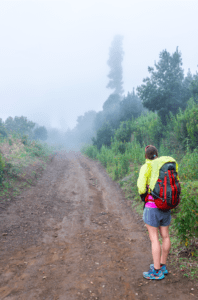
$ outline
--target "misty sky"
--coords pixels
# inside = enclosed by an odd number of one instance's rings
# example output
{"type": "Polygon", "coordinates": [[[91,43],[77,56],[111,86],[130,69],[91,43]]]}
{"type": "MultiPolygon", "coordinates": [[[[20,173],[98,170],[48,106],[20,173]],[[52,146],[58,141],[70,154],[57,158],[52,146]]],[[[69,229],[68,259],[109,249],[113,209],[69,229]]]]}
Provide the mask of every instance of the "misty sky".
{"type": "Polygon", "coordinates": [[[198,71],[198,41],[197,37],[198,27],[198,0],[192,0],[137,0],[81,0],[49,1],[45,0],[33,1],[18,1],[0,0],[0,117],[4,120],[9,116],[25,116],[29,119],[42,125],[60,128],[66,131],[67,127],[73,128],[76,124],[77,117],[90,110],[99,111],[112,90],[106,88],[109,70],[107,63],[111,42],[116,34],[124,35],[123,48],[125,53],[123,63],[123,77],[125,94],[132,91],[133,87],[137,87],[148,74],[148,66],[153,66],[158,61],[160,52],[165,49],[172,54],[178,46],[182,54],[183,66],[186,75],[189,67],[193,75],[198,71]]]}

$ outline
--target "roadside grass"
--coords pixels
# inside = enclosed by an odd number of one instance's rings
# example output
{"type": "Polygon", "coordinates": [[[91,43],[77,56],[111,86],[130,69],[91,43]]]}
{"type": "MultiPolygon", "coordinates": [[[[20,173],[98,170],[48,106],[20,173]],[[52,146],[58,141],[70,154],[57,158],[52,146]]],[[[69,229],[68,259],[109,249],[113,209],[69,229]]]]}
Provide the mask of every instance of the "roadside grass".
{"type": "Polygon", "coordinates": [[[3,203],[10,200],[14,197],[20,194],[22,190],[26,189],[36,182],[35,181],[41,174],[43,169],[45,169],[47,163],[54,149],[45,144],[37,141],[31,141],[26,139],[25,142],[16,135],[10,135],[9,137],[4,139],[0,138],[0,202],[3,203]]]}

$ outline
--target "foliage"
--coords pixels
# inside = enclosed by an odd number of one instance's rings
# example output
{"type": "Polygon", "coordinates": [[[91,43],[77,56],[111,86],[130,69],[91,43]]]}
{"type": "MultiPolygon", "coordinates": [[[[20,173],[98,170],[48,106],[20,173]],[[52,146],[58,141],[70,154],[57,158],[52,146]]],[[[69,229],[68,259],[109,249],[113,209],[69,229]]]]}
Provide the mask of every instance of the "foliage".
{"type": "Polygon", "coordinates": [[[196,185],[195,193],[193,195],[192,188],[192,183],[190,182],[186,184],[182,188],[182,195],[180,209],[179,213],[177,214],[175,219],[174,220],[174,225],[178,232],[179,238],[183,241],[185,241],[186,245],[187,246],[189,242],[188,241],[193,239],[191,238],[198,238],[198,203],[196,199],[197,197],[198,186],[198,182],[197,180],[196,185]],[[190,193],[188,192],[191,191],[190,193]]]}
{"type": "Polygon", "coordinates": [[[12,117],[8,117],[5,122],[5,127],[9,134],[15,132],[21,135],[21,136],[27,134],[31,136],[32,132],[33,127],[34,129],[35,123],[31,121],[29,121],[26,117],[20,116],[22,117],[17,117],[17,116],[13,118],[12,117]]]}
{"type": "Polygon", "coordinates": [[[113,154],[110,148],[109,148],[104,145],[103,144],[100,150],[97,155],[97,158],[101,163],[104,167],[107,167],[107,163],[110,163],[113,159],[113,154]]]}
{"type": "Polygon", "coordinates": [[[33,158],[36,157],[45,157],[49,152],[50,154],[50,149],[49,151],[47,145],[45,145],[41,143],[38,141],[34,141],[29,145],[24,147],[24,148],[28,155],[29,156],[33,158]]]}
{"type": "Polygon", "coordinates": [[[21,139],[21,141],[24,145],[28,145],[28,135],[23,135],[21,139]]]}
{"type": "Polygon", "coordinates": [[[47,140],[48,134],[47,130],[44,126],[41,126],[37,127],[34,131],[34,139],[38,140],[38,139],[43,141],[47,140]]]}
{"type": "Polygon", "coordinates": [[[93,143],[93,145],[97,146],[98,150],[99,149],[103,146],[101,145],[110,146],[111,144],[111,137],[113,137],[114,133],[114,131],[109,122],[105,123],[104,123],[102,127],[97,131],[96,138],[94,138],[92,139],[93,143]]]}
{"type": "Polygon", "coordinates": [[[191,149],[195,149],[198,145],[198,104],[196,104],[192,98],[188,101],[187,105],[188,105],[185,111],[184,112],[180,109],[177,115],[175,116],[174,116],[170,114],[169,122],[166,130],[167,132],[171,132],[171,131],[175,133],[175,138],[177,141],[182,147],[184,149],[185,149],[188,142],[191,149]]]}
{"type": "Polygon", "coordinates": [[[120,119],[120,96],[117,94],[111,94],[105,102],[104,101],[103,108],[103,124],[107,122],[111,125],[112,128],[116,128],[119,127],[120,119]]]}
{"type": "Polygon", "coordinates": [[[132,93],[129,93],[128,91],[127,97],[126,95],[120,103],[120,121],[132,120],[131,119],[133,118],[131,117],[136,118],[140,116],[142,112],[146,111],[145,110],[140,99],[135,93],[134,88],[132,93]]]}
{"type": "Polygon", "coordinates": [[[188,152],[182,159],[180,163],[181,165],[180,169],[179,174],[181,181],[185,181],[190,180],[195,181],[193,180],[198,180],[198,163],[197,165],[198,159],[198,149],[193,149],[195,150],[191,153],[188,152]]]}
{"type": "Polygon", "coordinates": [[[167,50],[163,50],[160,54],[160,58],[159,62],[154,64],[156,70],[154,70],[154,67],[148,67],[148,71],[151,75],[151,78],[148,77],[143,80],[143,84],[137,88],[139,96],[143,102],[143,105],[147,108],[152,111],[157,111],[161,119],[163,124],[167,123],[167,118],[171,112],[175,115],[178,111],[179,107],[184,109],[189,96],[183,97],[185,88],[183,85],[184,73],[182,67],[182,62],[181,53],[179,53],[177,48],[175,52],[171,55],[167,50]]]}
{"type": "Polygon", "coordinates": [[[198,100],[198,73],[196,73],[193,77],[193,79],[190,85],[190,87],[192,94],[193,98],[196,102],[197,104],[198,100]]]}
{"type": "Polygon", "coordinates": [[[122,46],[123,36],[119,35],[116,35],[113,40],[111,46],[109,50],[109,58],[107,62],[108,66],[110,67],[110,71],[108,75],[108,76],[110,80],[107,86],[107,88],[114,89],[114,93],[117,94],[122,95],[123,91],[123,89],[122,84],[123,86],[122,77],[122,64],[124,52],[122,48],[122,46]]]}
{"type": "Polygon", "coordinates": [[[83,147],[82,146],[81,152],[92,159],[96,159],[98,152],[98,150],[96,146],[92,145],[87,145],[83,147]]]}
{"type": "Polygon", "coordinates": [[[2,182],[3,177],[3,173],[5,166],[5,162],[0,152],[0,185],[2,182]]]}
{"type": "Polygon", "coordinates": [[[135,121],[136,128],[134,132],[134,136],[137,140],[142,146],[150,144],[154,144],[158,147],[163,136],[164,131],[164,127],[158,115],[154,113],[150,112],[143,116],[143,115],[135,120],[134,123],[135,121]]]}
{"type": "Polygon", "coordinates": [[[0,155],[0,179],[1,183],[0,188],[0,201],[4,201],[7,199],[20,193],[20,190],[22,190],[30,184],[32,184],[33,180],[38,176],[48,160],[53,151],[54,150],[47,145],[36,141],[31,141],[27,136],[27,143],[24,144],[22,138],[17,137],[14,133],[7,138],[1,141],[1,147],[2,155],[0,155]],[[10,146],[9,140],[13,142],[10,146]],[[3,173],[3,179],[2,176],[2,171],[3,173]]]}
{"type": "Polygon", "coordinates": [[[130,164],[128,158],[124,155],[118,155],[113,157],[112,161],[108,161],[107,166],[107,171],[109,171],[110,175],[114,181],[121,178],[126,175],[129,171],[129,166],[130,164]]]}
{"type": "Polygon", "coordinates": [[[119,127],[115,132],[114,139],[121,142],[129,142],[131,140],[132,136],[132,134],[135,130],[135,123],[133,121],[133,117],[131,121],[128,120],[128,121],[121,122],[119,127]]]}
{"type": "Polygon", "coordinates": [[[115,139],[122,142],[127,141],[125,142],[133,141],[135,138],[143,147],[143,145],[154,144],[159,147],[160,142],[163,137],[165,133],[165,129],[158,115],[152,112],[147,112],[146,114],[139,117],[130,121],[128,121],[121,123],[119,128],[116,130],[115,135],[115,139]]]}
{"type": "Polygon", "coordinates": [[[7,134],[5,126],[3,123],[2,119],[0,117],[0,138],[2,138],[3,136],[3,138],[7,136],[7,134]]]}
{"type": "Polygon", "coordinates": [[[191,108],[190,107],[185,111],[186,121],[187,121],[186,126],[189,138],[190,138],[190,147],[193,149],[197,147],[198,145],[198,103],[191,108]]]}

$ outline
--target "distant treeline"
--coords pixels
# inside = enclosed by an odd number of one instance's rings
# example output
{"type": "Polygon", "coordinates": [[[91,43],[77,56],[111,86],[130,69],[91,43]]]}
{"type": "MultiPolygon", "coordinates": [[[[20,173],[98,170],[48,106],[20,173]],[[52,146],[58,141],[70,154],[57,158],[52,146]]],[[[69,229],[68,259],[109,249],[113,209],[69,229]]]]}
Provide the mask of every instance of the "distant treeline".
{"type": "MultiPolygon", "coordinates": [[[[122,36],[116,36],[114,39],[110,48],[108,64],[110,67],[110,72],[108,76],[110,80],[107,87],[113,89],[113,92],[103,104],[103,110],[97,113],[93,111],[88,112],[83,116],[78,117],[76,127],[72,130],[66,132],[65,137],[66,145],[79,148],[86,144],[93,144],[99,149],[104,145],[111,146],[111,140],[115,135],[116,130],[119,128],[125,129],[128,121],[134,120],[141,115],[145,115],[150,111],[155,113],[159,121],[154,125],[161,129],[157,143],[159,145],[160,140],[163,136],[164,128],[170,120],[170,117],[185,111],[189,99],[193,99],[196,104],[198,100],[198,73],[192,75],[189,69],[186,77],[182,68],[182,59],[181,54],[178,49],[171,55],[167,50],[163,50],[160,54],[158,63],[154,63],[154,67],[148,67],[148,71],[150,76],[144,79],[142,85],[137,87],[137,95],[134,90],[130,93],[128,92],[127,96],[123,96],[122,81],[122,61],[123,57],[122,40],[122,36]],[[120,126],[124,121],[125,128],[120,126]]],[[[191,120],[185,120],[186,124],[191,120]]],[[[187,137],[187,131],[184,135],[187,137]]],[[[155,127],[153,130],[156,131],[155,127]]]]}
{"type": "Polygon", "coordinates": [[[36,140],[40,140],[44,141],[47,140],[48,135],[47,130],[44,126],[40,126],[33,122],[28,120],[25,116],[17,117],[17,116],[13,118],[12,117],[8,117],[4,123],[1,118],[0,121],[0,137],[7,137],[8,135],[15,134],[19,135],[22,138],[27,138],[36,140]]]}

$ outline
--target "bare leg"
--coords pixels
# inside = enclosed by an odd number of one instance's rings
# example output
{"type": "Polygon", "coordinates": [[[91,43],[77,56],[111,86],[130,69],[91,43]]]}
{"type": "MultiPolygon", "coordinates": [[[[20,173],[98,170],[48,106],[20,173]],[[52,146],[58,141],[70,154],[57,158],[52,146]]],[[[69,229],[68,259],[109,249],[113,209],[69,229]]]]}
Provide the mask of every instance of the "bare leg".
{"type": "Polygon", "coordinates": [[[151,225],[146,224],[147,230],[148,228],[149,236],[151,241],[152,247],[152,253],[154,264],[154,268],[156,269],[160,269],[160,264],[161,248],[158,236],[158,229],[157,227],[149,226],[151,225]]]}
{"type": "Polygon", "coordinates": [[[170,249],[171,245],[169,234],[169,226],[160,226],[159,228],[160,234],[162,238],[163,242],[162,240],[162,250],[161,261],[160,259],[161,264],[166,264],[167,257],[170,249]]]}

